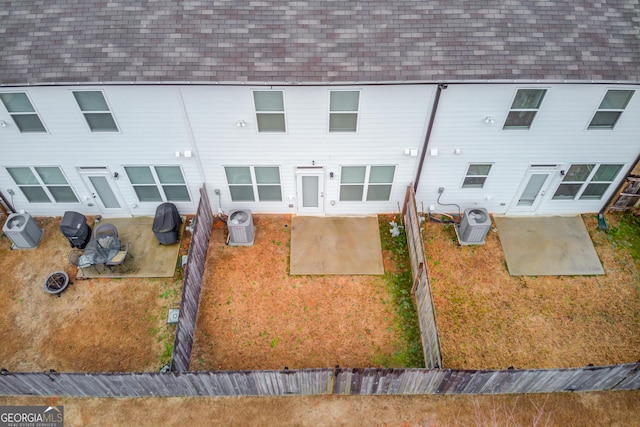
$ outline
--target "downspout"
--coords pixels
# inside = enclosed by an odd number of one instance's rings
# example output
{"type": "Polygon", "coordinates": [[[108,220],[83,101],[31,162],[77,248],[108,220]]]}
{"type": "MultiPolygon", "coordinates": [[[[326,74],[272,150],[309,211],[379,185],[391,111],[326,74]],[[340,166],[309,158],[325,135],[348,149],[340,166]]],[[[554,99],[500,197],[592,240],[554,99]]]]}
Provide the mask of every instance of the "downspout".
{"type": "Polygon", "coordinates": [[[640,153],[638,155],[628,171],[626,173],[624,177],[621,181],[619,185],[613,193],[610,196],[599,212],[599,215],[603,215],[610,206],[614,199],[621,191],[626,184],[626,179],[632,172],[640,162],[640,153]]]}
{"type": "Polygon", "coordinates": [[[437,89],[433,103],[431,114],[429,121],[427,130],[423,144],[420,158],[418,168],[414,182],[414,192],[417,192],[418,187],[427,151],[427,150],[431,135],[442,90],[447,89],[448,85],[446,84],[438,84],[437,89]]]}
{"type": "Polygon", "coordinates": [[[16,212],[14,207],[12,205],[6,198],[2,192],[0,192],[0,210],[4,215],[8,217],[9,214],[12,213],[16,212]]]}

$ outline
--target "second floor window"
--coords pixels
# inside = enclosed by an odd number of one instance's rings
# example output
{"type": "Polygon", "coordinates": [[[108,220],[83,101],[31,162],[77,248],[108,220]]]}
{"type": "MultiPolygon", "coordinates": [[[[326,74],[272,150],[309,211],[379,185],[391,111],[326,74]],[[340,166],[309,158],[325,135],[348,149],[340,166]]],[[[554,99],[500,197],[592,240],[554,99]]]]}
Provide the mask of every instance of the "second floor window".
{"type": "Polygon", "coordinates": [[[73,94],[91,131],[94,132],[118,132],[118,128],[102,91],[75,91],[73,94]]]}
{"type": "Polygon", "coordinates": [[[518,89],[505,122],[503,129],[530,129],[534,119],[539,109],[543,99],[546,93],[546,89],[518,89]]]}
{"type": "Polygon", "coordinates": [[[0,94],[0,98],[8,112],[12,118],[20,132],[25,133],[45,133],[46,130],[40,118],[26,93],[21,92],[17,93],[4,93],[0,94]]]}
{"type": "Polygon", "coordinates": [[[284,133],[286,130],[285,118],[284,99],[282,91],[254,91],[253,94],[255,106],[258,130],[260,132],[279,132],[284,133]]]}

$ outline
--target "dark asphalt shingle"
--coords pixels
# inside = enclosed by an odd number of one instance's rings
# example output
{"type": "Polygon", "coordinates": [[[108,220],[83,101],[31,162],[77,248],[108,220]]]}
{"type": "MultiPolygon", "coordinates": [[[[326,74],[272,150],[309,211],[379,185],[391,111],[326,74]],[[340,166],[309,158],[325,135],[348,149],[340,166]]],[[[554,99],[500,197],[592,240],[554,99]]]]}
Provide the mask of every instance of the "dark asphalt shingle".
{"type": "Polygon", "coordinates": [[[640,82],[640,0],[559,1],[515,0],[472,2],[464,0],[406,1],[202,1],[141,0],[137,2],[110,0],[7,0],[0,11],[0,84],[102,82],[263,82],[316,83],[457,80],[604,80],[640,82]]]}

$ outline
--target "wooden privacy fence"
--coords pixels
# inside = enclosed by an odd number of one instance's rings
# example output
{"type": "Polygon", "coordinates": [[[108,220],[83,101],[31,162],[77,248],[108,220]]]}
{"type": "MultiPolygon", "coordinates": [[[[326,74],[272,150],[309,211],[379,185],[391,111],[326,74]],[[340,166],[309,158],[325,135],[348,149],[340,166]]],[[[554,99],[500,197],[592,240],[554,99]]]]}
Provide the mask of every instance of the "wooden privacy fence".
{"type": "Polygon", "coordinates": [[[640,175],[629,175],[626,179],[626,183],[621,191],[618,195],[616,201],[609,207],[608,211],[622,211],[633,210],[635,215],[640,215],[640,175]]]}
{"type": "Polygon", "coordinates": [[[412,293],[416,299],[416,308],[419,322],[425,367],[430,368],[442,368],[442,361],[439,334],[428,275],[424,246],[420,226],[420,220],[415,201],[413,186],[408,186],[403,211],[403,216],[409,254],[410,256],[413,281],[412,293]]]}
{"type": "Polygon", "coordinates": [[[205,185],[200,190],[200,199],[195,221],[195,225],[189,249],[185,271],[179,317],[175,336],[170,371],[188,371],[194,339],[196,322],[200,297],[202,283],[213,219],[211,208],[205,185]]]}
{"type": "Polygon", "coordinates": [[[267,371],[232,371],[144,373],[12,373],[4,371],[0,374],[0,395],[70,396],[75,397],[155,397],[178,396],[273,396],[296,395],[367,395],[470,394],[546,393],[555,392],[629,390],[640,388],[640,363],[599,367],[587,367],[571,369],[529,370],[488,370],[484,371],[436,369],[322,369],[267,371]]]}

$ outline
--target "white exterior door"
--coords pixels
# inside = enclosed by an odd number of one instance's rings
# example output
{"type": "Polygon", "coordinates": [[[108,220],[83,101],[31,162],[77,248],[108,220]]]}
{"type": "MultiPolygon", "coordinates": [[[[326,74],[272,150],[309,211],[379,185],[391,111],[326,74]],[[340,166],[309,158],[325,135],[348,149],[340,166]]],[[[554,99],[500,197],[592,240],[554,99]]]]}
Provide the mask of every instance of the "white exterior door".
{"type": "Polygon", "coordinates": [[[298,214],[320,215],[324,214],[324,167],[299,167],[296,171],[297,193],[297,210],[298,214]]]}
{"type": "Polygon", "coordinates": [[[111,182],[111,175],[107,168],[97,168],[85,169],[81,168],[80,173],[88,188],[95,202],[100,209],[103,215],[108,216],[127,216],[131,214],[118,195],[117,191],[113,186],[111,182]]]}
{"type": "Polygon", "coordinates": [[[515,214],[520,213],[525,214],[530,213],[534,213],[546,193],[551,181],[557,170],[557,165],[543,165],[539,166],[531,166],[527,171],[519,187],[515,197],[511,204],[507,214],[515,214]]]}

